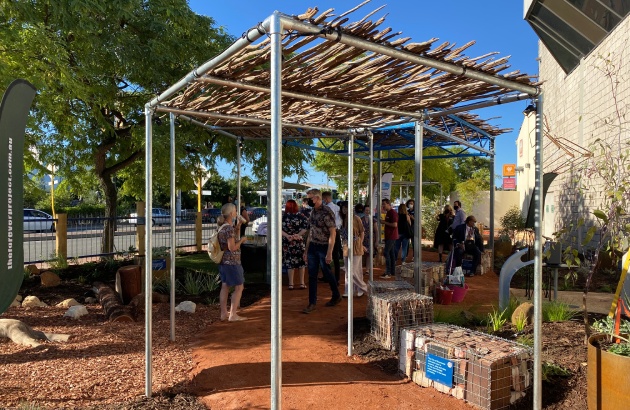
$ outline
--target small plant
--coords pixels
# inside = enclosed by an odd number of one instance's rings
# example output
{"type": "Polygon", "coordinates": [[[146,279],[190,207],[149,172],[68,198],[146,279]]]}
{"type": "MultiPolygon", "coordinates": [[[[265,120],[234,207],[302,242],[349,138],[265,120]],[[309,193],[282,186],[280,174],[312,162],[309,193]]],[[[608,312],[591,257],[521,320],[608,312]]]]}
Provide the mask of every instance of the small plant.
{"type": "Polygon", "coordinates": [[[533,347],[534,345],[534,340],[532,336],[530,335],[520,335],[516,340],[516,342],[529,347],[533,347]]]}
{"type": "Polygon", "coordinates": [[[206,302],[206,305],[214,305],[218,304],[218,298],[216,297],[207,297],[204,301],[205,304],[206,302]]]}
{"type": "Polygon", "coordinates": [[[206,288],[206,284],[207,280],[206,275],[200,272],[187,271],[184,278],[184,282],[178,281],[178,286],[184,294],[190,295],[197,296],[204,292],[206,288]]]}
{"type": "Polygon", "coordinates": [[[458,311],[454,311],[436,310],[434,313],[434,322],[442,323],[446,323],[455,325],[462,326],[466,324],[466,319],[458,311]]]}
{"type": "Polygon", "coordinates": [[[543,362],[542,369],[542,381],[552,382],[558,377],[568,377],[572,375],[571,371],[560,366],[549,362],[543,362]]]}
{"type": "Polygon", "coordinates": [[[168,278],[158,279],[154,278],[153,280],[152,287],[154,292],[156,292],[164,294],[170,294],[170,279],[168,278]]]}
{"type": "Polygon", "coordinates": [[[561,322],[568,321],[577,315],[577,311],[571,309],[568,304],[558,301],[553,301],[543,305],[542,314],[543,312],[543,321],[548,322],[561,322]]]}
{"type": "MultiPolygon", "coordinates": [[[[606,318],[595,321],[592,326],[592,329],[600,333],[606,333],[611,334],[614,330],[614,318],[606,316],[606,318]]],[[[630,334],[630,321],[621,319],[620,324],[620,333],[625,334],[630,334]]]]}
{"type": "Polygon", "coordinates": [[[34,403],[33,403],[23,402],[25,403],[20,403],[16,409],[19,410],[43,410],[43,407],[41,407],[38,405],[34,403]]]}
{"type": "Polygon", "coordinates": [[[513,313],[517,309],[520,304],[519,300],[518,299],[514,297],[510,297],[507,307],[504,310],[503,317],[507,318],[511,318],[513,313]]]}
{"type": "Polygon", "coordinates": [[[527,316],[524,314],[520,314],[514,318],[513,324],[515,327],[517,332],[522,332],[526,326],[527,324],[527,316]]]}
{"type": "Polygon", "coordinates": [[[505,324],[507,320],[505,315],[507,308],[502,311],[496,310],[493,306],[493,312],[488,314],[488,330],[491,332],[497,332],[502,329],[505,324]]]}
{"type": "Polygon", "coordinates": [[[80,284],[85,284],[89,283],[89,278],[83,275],[80,275],[77,279],[80,284]]]}
{"type": "Polygon", "coordinates": [[[161,247],[153,247],[152,250],[152,257],[154,260],[157,259],[165,259],[169,254],[169,248],[163,246],[161,247]]]}
{"type": "Polygon", "coordinates": [[[621,337],[620,338],[624,342],[620,343],[616,343],[612,344],[608,350],[608,352],[623,356],[630,356],[630,341],[621,337]]]}
{"type": "Polygon", "coordinates": [[[514,243],[519,232],[525,229],[525,221],[522,215],[520,209],[516,206],[512,206],[500,219],[501,231],[501,235],[507,235],[510,241],[514,243]]]}
{"type": "Polygon", "coordinates": [[[63,270],[67,268],[68,268],[68,263],[66,258],[61,255],[59,255],[55,253],[54,253],[50,255],[50,260],[49,258],[48,263],[51,269],[56,270],[63,270]]]}

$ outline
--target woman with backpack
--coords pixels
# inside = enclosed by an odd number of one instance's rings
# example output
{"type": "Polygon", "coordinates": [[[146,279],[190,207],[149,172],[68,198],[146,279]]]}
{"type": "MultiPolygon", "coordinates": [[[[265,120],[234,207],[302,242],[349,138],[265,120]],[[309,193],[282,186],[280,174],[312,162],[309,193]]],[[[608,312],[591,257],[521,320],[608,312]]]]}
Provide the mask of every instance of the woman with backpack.
{"type": "Polygon", "coordinates": [[[241,254],[240,247],[248,238],[244,236],[240,238],[240,232],[241,218],[238,219],[235,227],[232,222],[237,218],[236,206],[232,203],[226,203],[221,209],[221,216],[217,219],[218,233],[218,241],[221,248],[224,252],[218,267],[222,285],[220,293],[220,317],[221,321],[227,320],[232,322],[246,320],[248,319],[237,315],[237,310],[239,306],[244,286],[244,278],[243,269],[241,263],[241,254]],[[231,308],[229,313],[227,309],[227,301],[229,293],[229,289],[232,285],[234,288],[231,299],[231,308]]]}

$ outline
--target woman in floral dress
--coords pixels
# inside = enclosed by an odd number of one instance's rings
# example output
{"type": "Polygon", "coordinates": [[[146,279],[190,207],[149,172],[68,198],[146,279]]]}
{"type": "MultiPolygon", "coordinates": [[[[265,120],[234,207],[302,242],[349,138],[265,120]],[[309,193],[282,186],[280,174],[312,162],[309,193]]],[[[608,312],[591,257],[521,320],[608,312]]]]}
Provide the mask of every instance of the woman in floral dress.
{"type": "Polygon", "coordinates": [[[304,260],[305,246],[305,235],[309,228],[309,224],[307,218],[300,212],[296,201],[292,200],[288,200],[285,206],[285,211],[283,215],[282,224],[283,268],[288,270],[289,291],[294,289],[294,273],[297,268],[300,284],[298,289],[307,289],[304,280],[304,274],[306,263],[304,260]]]}

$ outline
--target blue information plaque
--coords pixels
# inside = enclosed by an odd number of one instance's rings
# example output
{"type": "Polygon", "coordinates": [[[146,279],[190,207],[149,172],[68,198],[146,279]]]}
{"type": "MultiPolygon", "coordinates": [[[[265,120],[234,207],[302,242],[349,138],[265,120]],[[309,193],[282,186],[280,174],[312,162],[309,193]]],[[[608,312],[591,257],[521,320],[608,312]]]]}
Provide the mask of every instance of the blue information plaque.
{"type": "Polygon", "coordinates": [[[155,259],[153,260],[152,261],[152,269],[155,270],[162,270],[166,269],[166,259],[155,259]]]}
{"type": "Polygon", "coordinates": [[[427,378],[450,387],[453,387],[453,362],[444,358],[431,354],[427,354],[426,358],[425,371],[427,378]]]}

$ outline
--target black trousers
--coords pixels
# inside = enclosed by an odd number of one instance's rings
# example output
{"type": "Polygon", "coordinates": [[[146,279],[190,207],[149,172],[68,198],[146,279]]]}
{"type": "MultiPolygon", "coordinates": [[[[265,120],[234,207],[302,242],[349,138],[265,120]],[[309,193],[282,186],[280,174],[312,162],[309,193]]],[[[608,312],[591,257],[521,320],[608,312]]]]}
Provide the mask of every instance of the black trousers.
{"type": "Polygon", "coordinates": [[[339,283],[340,277],[340,261],[343,257],[341,242],[339,230],[337,228],[336,232],[335,243],[333,248],[332,257],[334,268],[334,274],[338,284],[339,283]]]}

